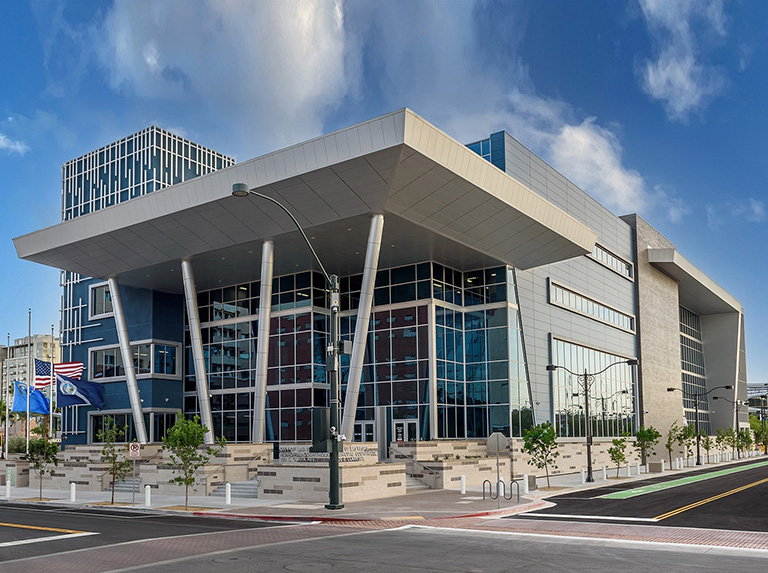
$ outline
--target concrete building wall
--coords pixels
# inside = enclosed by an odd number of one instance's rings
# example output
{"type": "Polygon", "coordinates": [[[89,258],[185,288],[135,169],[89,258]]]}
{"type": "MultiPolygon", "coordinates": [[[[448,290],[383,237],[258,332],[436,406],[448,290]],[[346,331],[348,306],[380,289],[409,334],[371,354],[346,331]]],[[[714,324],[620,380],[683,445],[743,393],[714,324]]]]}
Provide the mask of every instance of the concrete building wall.
{"type": "MultiPolygon", "coordinates": [[[[549,374],[545,368],[551,361],[551,338],[556,337],[584,346],[630,358],[636,357],[635,335],[591,318],[549,303],[549,280],[588,296],[599,302],[629,315],[635,315],[634,285],[632,280],[611,269],[589,256],[581,256],[576,258],[526,271],[517,270],[519,302],[537,424],[553,417],[549,374]]],[[[515,139],[506,133],[505,146],[505,164],[507,173],[598,233],[597,243],[615,255],[634,264],[633,233],[631,227],[563,176],[515,139]]]]}
{"type": "Polygon", "coordinates": [[[636,214],[622,218],[635,227],[637,249],[636,258],[636,280],[638,304],[638,354],[640,378],[642,422],[646,427],[653,426],[664,436],[674,420],[683,424],[684,418],[682,392],[667,393],[667,387],[680,387],[681,381],[679,307],[678,285],[676,281],[659,270],[648,261],[647,248],[669,248],[674,246],[657,231],[636,214]]]}
{"type": "MultiPolygon", "coordinates": [[[[711,390],[719,386],[730,385],[738,389],[743,390],[744,396],[737,397],[746,401],[746,383],[737,386],[739,379],[739,362],[740,354],[739,349],[741,326],[741,317],[739,312],[727,313],[701,316],[702,333],[707,377],[707,389],[711,390]]],[[[737,391],[720,389],[712,391],[708,403],[711,414],[711,424],[713,433],[719,428],[726,429],[734,426],[735,412],[733,405],[729,402],[712,400],[713,396],[721,396],[733,401],[737,391]]],[[[744,407],[743,416],[748,426],[748,416],[744,407]]]]}

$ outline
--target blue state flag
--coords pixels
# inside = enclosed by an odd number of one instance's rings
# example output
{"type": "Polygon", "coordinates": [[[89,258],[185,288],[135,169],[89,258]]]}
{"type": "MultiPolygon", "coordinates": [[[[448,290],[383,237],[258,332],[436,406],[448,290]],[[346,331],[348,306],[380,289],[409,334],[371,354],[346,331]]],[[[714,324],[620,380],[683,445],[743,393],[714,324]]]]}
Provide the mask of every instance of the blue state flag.
{"type": "Polygon", "coordinates": [[[15,381],[14,388],[13,412],[27,412],[27,394],[29,391],[29,412],[39,414],[50,414],[50,405],[49,401],[41,391],[33,388],[30,390],[27,384],[15,381]]]}
{"type": "Polygon", "coordinates": [[[64,407],[78,405],[92,405],[98,409],[102,409],[104,405],[103,388],[101,384],[91,382],[84,380],[79,380],[58,374],[55,374],[57,382],[57,406],[64,407]]]}

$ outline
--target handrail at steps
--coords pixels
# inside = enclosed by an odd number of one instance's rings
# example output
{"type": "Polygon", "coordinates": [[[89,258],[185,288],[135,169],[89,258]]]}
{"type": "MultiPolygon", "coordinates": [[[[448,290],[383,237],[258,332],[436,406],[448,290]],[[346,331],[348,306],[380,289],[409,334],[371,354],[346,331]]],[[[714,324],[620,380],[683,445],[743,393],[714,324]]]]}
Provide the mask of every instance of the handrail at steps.
{"type": "Polygon", "coordinates": [[[423,463],[408,455],[403,452],[396,447],[390,446],[390,450],[393,450],[402,456],[412,461],[412,462],[421,466],[429,472],[433,474],[439,473],[438,471],[429,467],[423,463]]]}
{"type": "MultiPolygon", "coordinates": [[[[270,447],[260,452],[249,460],[245,462],[229,463],[226,462],[218,465],[212,470],[204,475],[199,479],[199,483],[207,483],[209,477],[215,473],[221,468],[224,467],[226,473],[226,466],[240,466],[247,465],[250,469],[250,464],[255,460],[260,458],[266,453],[272,450],[274,448],[270,447]]],[[[226,482],[226,474],[225,476],[225,480],[226,482]]]]}

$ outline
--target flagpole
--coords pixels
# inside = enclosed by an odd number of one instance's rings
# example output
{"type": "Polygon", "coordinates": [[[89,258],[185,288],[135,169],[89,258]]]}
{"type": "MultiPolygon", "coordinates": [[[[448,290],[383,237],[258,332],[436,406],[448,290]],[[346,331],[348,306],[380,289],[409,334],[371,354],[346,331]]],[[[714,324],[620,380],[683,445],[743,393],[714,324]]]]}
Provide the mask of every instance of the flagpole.
{"type": "Polygon", "coordinates": [[[29,448],[30,430],[29,426],[30,410],[30,398],[32,381],[31,372],[32,369],[31,364],[31,307],[28,310],[28,357],[27,380],[26,403],[26,426],[25,430],[26,442],[26,454],[29,455],[29,448]]]}
{"type": "Polygon", "coordinates": [[[10,343],[10,333],[7,333],[7,343],[5,367],[5,381],[4,379],[6,400],[5,407],[5,424],[4,447],[4,456],[7,461],[8,457],[9,422],[9,402],[10,398],[9,373],[10,343]]]}
{"type": "Polygon", "coordinates": [[[54,394],[53,396],[54,389],[53,385],[54,379],[54,340],[54,326],[52,323],[51,327],[50,362],[50,374],[49,397],[49,437],[53,437],[53,408],[54,394]]]}

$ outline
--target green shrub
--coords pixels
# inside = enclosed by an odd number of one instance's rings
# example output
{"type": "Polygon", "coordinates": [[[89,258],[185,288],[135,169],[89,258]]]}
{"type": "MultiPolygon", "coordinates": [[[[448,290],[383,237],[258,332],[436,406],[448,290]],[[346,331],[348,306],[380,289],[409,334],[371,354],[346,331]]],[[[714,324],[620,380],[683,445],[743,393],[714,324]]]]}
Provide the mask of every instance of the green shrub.
{"type": "Polygon", "coordinates": [[[26,449],[26,438],[23,436],[11,436],[8,441],[8,453],[25,453],[26,449]]]}

